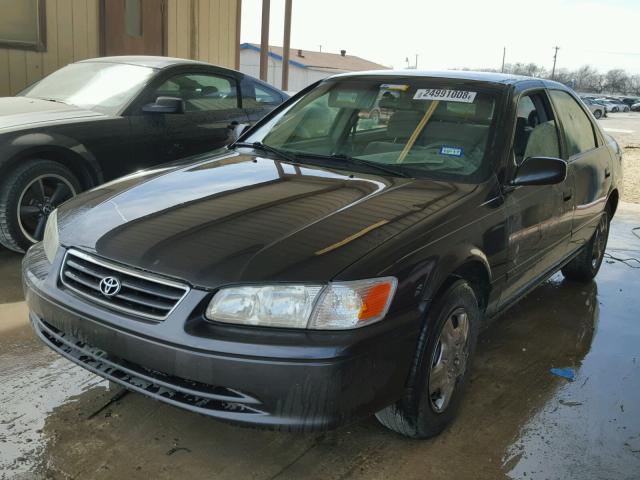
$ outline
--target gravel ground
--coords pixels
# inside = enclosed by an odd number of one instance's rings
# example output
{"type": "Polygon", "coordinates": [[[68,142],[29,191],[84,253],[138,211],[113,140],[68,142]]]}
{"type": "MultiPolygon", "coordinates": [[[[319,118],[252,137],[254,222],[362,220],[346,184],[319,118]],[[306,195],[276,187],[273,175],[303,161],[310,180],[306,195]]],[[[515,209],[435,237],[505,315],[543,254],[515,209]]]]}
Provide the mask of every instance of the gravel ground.
{"type": "Polygon", "coordinates": [[[623,193],[622,197],[623,201],[635,203],[640,203],[640,145],[634,148],[626,147],[623,159],[624,178],[623,183],[623,193]]]}
{"type": "Polygon", "coordinates": [[[623,165],[623,191],[622,200],[627,202],[640,203],[640,112],[631,112],[627,113],[613,113],[609,114],[608,118],[601,120],[600,123],[606,133],[614,137],[620,146],[624,148],[623,165]]]}

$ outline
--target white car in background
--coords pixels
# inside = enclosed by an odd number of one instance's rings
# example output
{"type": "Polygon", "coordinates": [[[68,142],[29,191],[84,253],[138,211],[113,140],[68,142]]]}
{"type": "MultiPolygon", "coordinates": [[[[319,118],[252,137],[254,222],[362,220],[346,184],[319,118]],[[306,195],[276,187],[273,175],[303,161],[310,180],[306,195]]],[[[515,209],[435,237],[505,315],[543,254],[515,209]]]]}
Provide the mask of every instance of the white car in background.
{"type": "Polygon", "coordinates": [[[582,98],[583,103],[587,106],[592,113],[596,119],[599,119],[606,116],[607,111],[605,106],[599,103],[594,102],[591,98],[582,98]]]}

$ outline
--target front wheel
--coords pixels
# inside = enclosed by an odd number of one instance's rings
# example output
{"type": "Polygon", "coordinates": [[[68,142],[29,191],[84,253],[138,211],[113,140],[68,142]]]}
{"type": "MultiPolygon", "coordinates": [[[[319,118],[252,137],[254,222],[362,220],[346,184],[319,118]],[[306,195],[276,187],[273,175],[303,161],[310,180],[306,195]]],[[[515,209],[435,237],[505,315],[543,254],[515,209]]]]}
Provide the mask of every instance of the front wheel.
{"type": "Polygon", "coordinates": [[[454,283],[441,297],[434,302],[418,342],[416,357],[404,395],[399,401],[377,413],[376,417],[384,426],[405,436],[413,438],[428,438],[439,434],[455,417],[463,392],[469,379],[470,367],[478,336],[481,314],[474,291],[466,281],[460,280],[454,283]]]}
{"type": "Polygon", "coordinates": [[[609,229],[609,212],[605,210],[602,214],[601,218],[592,237],[579,254],[561,270],[565,278],[572,280],[583,282],[589,282],[596,276],[601,266],[604,256],[608,239],[609,229]]]}
{"type": "Polygon", "coordinates": [[[53,161],[36,159],[27,161],[21,164],[8,173],[5,179],[0,185],[0,243],[9,249],[19,252],[24,252],[33,244],[42,239],[47,218],[56,207],[82,190],[78,180],[69,169],[59,163],[53,161]]]}
{"type": "Polygon", "coordinates": [[[602,116],[602,111],[600,110],[595,110],[594,115],[594,116],[596,119],[600,119],[602,116]]]}
{"type": "Polygon", "coordinates": [[[613,107],[611,111],[614,113],[615,113],[619,112],[619,108],[617,107],[613,107]]]}
{"type": "Polygon", "coordinates": [[[625,107],[623,111],[625,112],[625,113],[630,111],[630,107],[625,107]]]}

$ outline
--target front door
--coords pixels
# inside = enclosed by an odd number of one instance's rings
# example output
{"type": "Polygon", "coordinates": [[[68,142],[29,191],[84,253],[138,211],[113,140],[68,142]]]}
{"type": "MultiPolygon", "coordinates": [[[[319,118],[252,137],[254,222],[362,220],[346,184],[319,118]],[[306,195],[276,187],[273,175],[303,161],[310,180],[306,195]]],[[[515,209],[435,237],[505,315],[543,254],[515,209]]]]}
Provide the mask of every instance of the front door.
{"type": "Polygon", "coordinates": [[[161,96],[179,98],[184,101],[184,113],[176,114],[164,114],[162,120],[165,128],[166,160],[173,160],[213,150],[225,146],[233,141],[233,125],[248,122],[248,116],[240,107],[238,95],[238,86],[235,78],[208,72],[185,72],[172,75],[153,91],[149,99],[150,103],[161,96]]]}
{"type": "Polygon", "coordinates": [[[166,4],[165,0],[103,0],[101,4],[102,22],[102,52],[103,56],[126,55],[156,55],[160,56],[166,54],[165,41],[165,26],[166,4]]]}
{"type": "MultiPolygon", "coordinates": [[[[509,213],[509,261],[507,285],[503,293],[501,303],[507,303],[524,289],[534,280],[543,275],[566,256],[571,232],[573,209],[573,178],[569,175],[565,181],[557,185],[519,186],[507,194],[506,200],[509,213]]],[[[512,156],[514,161],[513,172],[528,157],[561,157],[560,129],[545,90],[539,90],[534,92],[523,94],[519,100],[512,156]]]]}

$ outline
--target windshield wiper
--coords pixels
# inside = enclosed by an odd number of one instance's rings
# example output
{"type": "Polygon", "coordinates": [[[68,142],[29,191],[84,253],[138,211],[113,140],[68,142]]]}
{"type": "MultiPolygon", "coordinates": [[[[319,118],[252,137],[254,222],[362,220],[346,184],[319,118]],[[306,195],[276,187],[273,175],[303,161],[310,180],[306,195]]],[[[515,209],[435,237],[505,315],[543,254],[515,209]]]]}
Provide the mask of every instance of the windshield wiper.
{"type": "Polygon", "coordinates": [[[403,171],[401,166],[390,166],[376,162],[370,161],[355,157],[353,157],[343,154],[337,154],[327,155],[306,153],[302,153],[297,156],[335,160],[341,160],[347,163],[358,164],[373,168],[388,174],[408,178],[412,178],[407,173],[403,171]]]}
{"type": "Polygon", "coordinates": [[[232,145],[233,148],[238,147],[247,147],[252,148],[256,150],[260,150],[271,153],[284,159],[292,163],[299,163],[297,159],[292,155],[286,152],[274,147],[272,147],[261,142],[255,142],[251,143],[247,142],[237,142],[232,145]]]}

